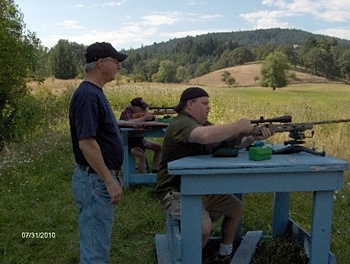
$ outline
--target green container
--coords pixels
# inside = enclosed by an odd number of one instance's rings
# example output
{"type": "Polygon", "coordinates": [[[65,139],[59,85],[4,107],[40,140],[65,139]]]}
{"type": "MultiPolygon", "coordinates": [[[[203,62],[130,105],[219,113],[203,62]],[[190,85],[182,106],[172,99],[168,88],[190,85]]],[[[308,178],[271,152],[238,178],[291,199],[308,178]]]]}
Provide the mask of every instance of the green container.
{"type": "Polygon", "coordinates": [[[254,161],[267,160],[271,159],[272,153],[272,148],[268,146],[260,146],[256,147],[253,147],[249,148],[249,159],[254,161]]]}
{"type": "Polygon", "coordinates": [[[173,117],[164,117],[162,118],[157,118],[156,121],[159,122],[166,123],[170,123],[170,122],[172,118],[173,117]]]}

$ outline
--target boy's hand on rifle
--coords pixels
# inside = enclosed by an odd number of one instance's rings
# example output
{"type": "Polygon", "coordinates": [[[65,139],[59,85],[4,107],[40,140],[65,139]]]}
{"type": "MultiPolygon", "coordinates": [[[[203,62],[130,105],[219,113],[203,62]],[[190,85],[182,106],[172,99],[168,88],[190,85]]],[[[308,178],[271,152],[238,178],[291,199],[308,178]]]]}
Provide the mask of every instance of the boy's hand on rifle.
{"type": "Polygon", "coordinates": [[[152,121],[156,120],[156,116],[150,113],[146,113],[143,118],[144,121],[152,121]]]}

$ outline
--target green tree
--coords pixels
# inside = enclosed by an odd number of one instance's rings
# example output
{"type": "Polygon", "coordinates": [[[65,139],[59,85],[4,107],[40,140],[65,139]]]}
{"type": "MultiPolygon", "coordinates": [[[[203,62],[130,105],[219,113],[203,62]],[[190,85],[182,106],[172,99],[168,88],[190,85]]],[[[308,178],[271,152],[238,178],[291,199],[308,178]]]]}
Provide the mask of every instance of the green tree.
{"type": "Polygon", "coordinates": [[[188,80],[190,77],[189,72],[187,68],[183,66],[179,66],[177,69],[176,74],[176,78],[178,82],[184,82],[188,81],[188,80]]]}
{"type": "Polygon", "coordinates": [[[195,70],[194,75],[196,77],[201,76],[210,72],[212,68],[212,61],[210,60],[206,60],[206,61],[199,63],[195,70]]]}
{"type": "Polygon", "coordinates": [[[52,70],[55,78],[67,80],[68,79],[72,79],[77,77],[78,71],[77,57],[74,52],[74,50],[68,40],[61,39],[52,49],[50,53],[52,70]]]}
{"type": "Polygon", "coordinates": [[[307,68],[312,70],[315,75],[320,75],[324,76],[328,78],[334,78],[335,72],[335,67],[333,58],[332,54],[324,49],[316,47],[310,50],[307,54],[305,58],[305,65],[307,68]]]}
{"type": "Polygon", "coordinates": [[[173,61],[167,60],[165,60],[160,62],[158,72],[153,75],[152,77],[153,81],[167,83],[175,83],[177,82],[176,77],[176,73],[177,69],[176,65],[173,61]]]}
{"type": "Polygon", "coordinates": [[[339,53],[338,43],[335,39],[331,39],[321,38],[317,40],[311,36],[305,43],[301,49],[299,56],[301,65],[310,70],[315,74],[324,76],[328,78],[334,79],[340,73],[339,67],[337,64],[339,53]]]}
{"type": "Polygon", "coordinates": [[[225,84],[229,86],[233,85],[236,81],[234,77],[230,76],[229,77],[225,79],[225,84]]]}
{"type": "Polygon", "coordinates": [[[133,73],[137,75],[139,80],[142,75],[142,80],[145,81],[149,82],[153,80],[152,79],[153,74],[157,73],[159,67],[159,63],[158,60],[154,59],[150,59],[146,60],[142,60],[137,63],[134,68],[133,73]]]}
{"type": "Polygon", "coordinates": [[[52,75],[51,66],[49,60],[49,54],[48,56],[49,51],[48,48],[42,45],[40,40],[38,39],[35,41],[33,41],[33,46],[35,51],[33,59],[32,67],[29,73],[28,72],[28,77],[32,80],[40,82],[42,82],[48,77],[52,75]]]}
{"type": "Polygon", "coordinates": [[[302,66],[306,67],[307,63],[308,52],[312,49],[317,47],[317,40],[313,37],[309,37],[302,46],[300,50],[299,57],[299,61],[301,65],[302,66]]]}
{"type": "Polygon", "coordinates": [[[18,111],[18,105],[17,98],[23,97],[27,92],[26,81],[27,73],[33,68],[34,46],[32,42],[35,38],[35,35],[26,31],[23,21],[23,16],[18,10],[18,6],[11,0],[0,0],[0,61],[1,65],[0,70],[0,149],[2,148],[5,141],[14,139],[15,135],[13,129],[16,123],[18,111]]]}
{"type": "Polygon", "coordinates": [[[347,80],[350,80],[350,49],[346,49],[341,55],[339,59],[339,64],[341,75],[341,76],[347,80]]]}
{"type": "Polygon", "coordinates": [[[228,67],[236,65],[234,63],[234,58],[235,56],[233,51],[226,49],[228,50],[224,50],[219,59],[216,63],[215,68],[218,69],[223,69],[228,67]]]}
{"type": "Polygon", "coordinates": [[[275,52],[277,47],[276,46],[276,45],[272,43],[268,43],[266,44],[260,45],[253,50],[254,58],[255,56],[256,60],[264,60],[267,56],[273,52],[275,52]]]}
{"type": "Polygon", "coordinates": [[[226,85],[230,86],[236,82],[234,77],[232,77],[230,72],[226,71],[224,71],[221,76],[221,81],[223,81],[226,85]]]}
{"type": "Polygon", "coordinates": [[[232,53],[233,66],[237,65],[241,65],[246,63],[254,61],[254,56],[250,50],[244,47],[239,47],[235,49],[234,49],[232,53]]]}
{"type": "Polygon", "coordinates": [[[261,85],[264,87],[272,87],[274,91],[276,88],[285,87],[287,84],[287,74],[290,67],[288,59],[284,53],[276,51],[278,52],[274,52],[267,56],[261,67],[261,85]]]}
{"type": "Polygon", "coordinates": [[[86,46],[83,44],[79,44],[75,42],[69,42],[70,51],[72,55],[74,63],[76,64],[77,75],[83,77],[85,74],[85,64],[86,62],[84,54],[85,54],[86,46]]]}
{"type": "Polygon", "coordinates": [[[294,45],[282,45],[276,50],[280,51],[286,55],[291,65],[296,66],[298,63],[298,57],[294,47],[292,46],[294,45]]]}
{"type": "Polygon", "coordinates": [[[225,72],[224,70],[222,74],[221,75],[221,81],[225,82],[226,78],[230,76],[231,75],[230,72],[229,72],[225,70],[225,72]]]}

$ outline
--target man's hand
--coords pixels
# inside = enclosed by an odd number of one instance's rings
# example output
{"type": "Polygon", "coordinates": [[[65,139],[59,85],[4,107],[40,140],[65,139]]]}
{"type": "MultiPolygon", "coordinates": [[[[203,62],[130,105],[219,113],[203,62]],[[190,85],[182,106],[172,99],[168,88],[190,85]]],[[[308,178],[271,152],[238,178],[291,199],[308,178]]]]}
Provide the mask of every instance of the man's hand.
{"type": "Polygon", "coordinates": [[[250,121],[251,120],[245,119],[244,118],[239,120],[236,123],[239,127],[241,131],[242,134],[246,134],[251,132],[253,129],[253,127],[250,121]]]}
{"type": "Polygon", "coordinates": [[[117,205],[123,198],[123,190],[121,186],[116,183],[112,178],[110,181],[106,182],[105,181],[106,187],[111,197],[111,201],[110,202],[115,205],[117,205]]]}
{"type": "Polygon", "coordinates": [[[261,127],[260,131],[258,132],[261,132],[261,135],[257,136],[254,136],[254,139],[257,140],[264,140],[272,136],[273,134],[274,136],[274,132],[273,132],[269,129],[266,127],[261,127]]]}

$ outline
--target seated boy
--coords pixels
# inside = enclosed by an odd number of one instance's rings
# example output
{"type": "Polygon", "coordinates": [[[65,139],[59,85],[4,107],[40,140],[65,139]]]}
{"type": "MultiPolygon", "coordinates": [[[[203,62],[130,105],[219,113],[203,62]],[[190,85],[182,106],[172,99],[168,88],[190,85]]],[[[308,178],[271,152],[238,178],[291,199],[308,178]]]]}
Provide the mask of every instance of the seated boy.
{"type": "MultiPolygon", "coordinates": [[[[145,173],[146,169],[146,161],[145,150],[148,149],[154,151],[153,160],[153,172],[157,172],[161,156],[161,144],[158,143],[151,140],[146,139],[142,137],[128,137],[129,149],[130,153],[134,156],[137,162],[137,166],[139,173],[145,173]]],[[[147,111],[148,104],[140,96],[131,100],[131,106],[129,106],[121,113],[120,120],[146,121],[154,121],[157,117],[147,111]]]]}

